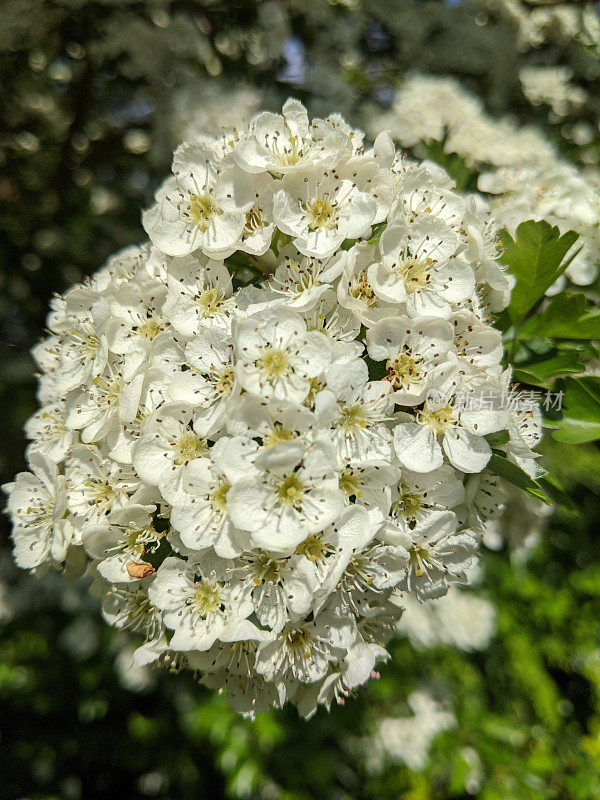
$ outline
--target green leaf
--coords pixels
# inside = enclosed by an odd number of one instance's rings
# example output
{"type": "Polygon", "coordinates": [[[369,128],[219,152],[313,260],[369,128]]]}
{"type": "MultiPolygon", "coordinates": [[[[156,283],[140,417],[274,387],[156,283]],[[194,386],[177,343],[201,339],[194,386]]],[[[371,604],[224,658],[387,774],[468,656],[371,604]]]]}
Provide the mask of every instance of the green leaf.
{"type": "Polygon", "coordinates": [[[578,233],[569,231],[561,236],[559,228],[544,221],[537,222],[530,220],[519,224],[514,240],[507,231],[501,231],[501,241],[505,250],[501,259],[517,280],[511,295],[508,311],[513,322],[520,323],[527,313],[568,266],[569,261],[562,260],[578,238],[578,233]]]}
{"type": "Polygon", "coordinates": [[[542,336],[569,339],[600,339],[600,311],[590,309],[586,296],[582,293],[574,293],[564,292],[555,297],[542,314],[528,321],[518,334],[519,339],[526,339],[542,336]]]}
{"type": "Polygon", "coordinates": [[[556,441],[575,444],[593,441],[600,439],[600,377],[590,376],[582,378],[566,378],[563,400],[563,415],[552,435],[556,441]]]}
{"type": "Polygon", "coordinates": [[[584,372],[586,368],[584,363],[580,362],[574,353],[560,353],[549,359],[531,363],[513,369],[513,378],[520,382],[548,389],[555,378],[584,372]]]}
{"type": "Polygon", "coordinates": [[[552,505],[552,502],[545,492],[540,484],[529,476],[525,471],[499,453],[494,452],[491,457],[487,465],[490,470],[501,477],[508,482],[516,486],[524,491],[528,494],[542,501],[548,505],[552,505]]]}
{"type": "Polygon", "coordinates": [[[508,430],[503,430],[495,432],[485,435],[484,437],[492,449],[493,448],[498,447],[505,444],[509,441],[510,437],[508,430]]]}
{"type": "Polygon", "coordinates": [[[572,512],[577,512],[577,506],[555,476],[549,474],[538,480],[540,485],[552,500],[554,504],[572,512]]]}

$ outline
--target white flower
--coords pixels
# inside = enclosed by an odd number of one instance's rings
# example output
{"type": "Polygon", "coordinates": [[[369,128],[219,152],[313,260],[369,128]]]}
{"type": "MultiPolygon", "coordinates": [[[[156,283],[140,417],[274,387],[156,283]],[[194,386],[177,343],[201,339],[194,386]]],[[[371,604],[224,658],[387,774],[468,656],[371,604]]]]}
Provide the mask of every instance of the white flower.
{"type": "Polygon", "coordinates": [[[168,281],[169,293],[162,310],[162,314],[173,326],[178,333],[190,337],[204,327],[229,328],[234,302],[232,297],[231,276],[222,262],[201,258],[189,257],[174,260],[169,269],[168,281]]]}
{"type": "Polygon", "coordinates": [[[245,394],[232,401],[228,408],[227,428],[229,433],[238,436],[243,436],[261,440],[261,445],[265,448],[271,448],[309,435],[315,426],[315,417],[307,408],[290,403],[274,401],[265,401],[245,394]]]}
{"type": "Polygon", "coordinates": [[[382,299],[375,291],[371,278],[372,266],[378,260],[377,245],[366,242],[359,242],[351,248],[348,254],[348,260],[337,286],[337,299],[340,306],[351,311],[360,322],[368,327],[374,324],[377,320],[396,314],[397,310],[392,303],[382,299]]]}
{"type": "Polygon", "coordinates": [[[298,100],[288,99],[284,105],[282,115],[264,112],[256,116],[251,122],[249,133],[235,148],[236,161],[245,170],[252,173],[271,172],[282,174],[297,172],[309,163],[328,168],[335,166],[348,146],[347,136],[325,120],[316,120],[310,125],[306,110],[298,100]]]}
{"type": "Polygon", "coordinates": [[[228,509],[228,495],[232,484],[246,477],[249,468],[248,457],[252,450],[246,440],[224,437],[214,444],[209,458],[199,458],[190,463],[185,473],[184,487],[188,497],[179,496],[179,502],[171,513],[171,524],[180,534],[181,540],[186,547],[199,551],[213,546],[218,556],[228,558],[241,554],[248,536],[235,528],[231,521],[228,509]]]}
{"type": "Polygon", "coordinates": [[[282,254],[283,259],[275,271],[273,278],[269,281],[268,286],[278,298],[282,299],[285,306],[300,312],[307,312],[314,308],[325,293],[332,288],[332,283],[341,273],[347,260],[347,255],[345,251],[336,252],[329,259],[309,258],[285,250],[282,254]]]}
{"type": "Polygon", "coordinates": [[[231,572],[231,578],[238,581],[236,595],[251,600],[259,623],[275,631],[280,631],[290,616],[295,619],[302,619],[309,611],[313,603],[314,591],[318,582],[317,571],[313,562],[299,553],[286,557],[279,557],[262,550],[254,550],[241,556],[241,565],[231,572]]]}
{"type": "Polygon", "coordinates": [[[434,647],[440,644],[456,647],[468,653],[486,648],[495,632],[496,610],[491,602],[468,591],[463,592],[454,587],[450,587],[447,595],[421,604],[406,592],[399,600],[405,608],[404,613],[398,624],[398,630],[409,637],[412,644],[418,647],[434,647]]]}
{"type": "Polygon", "coordinates": [[[140,393],[137,411],[133,418],[118,426],[111,428],[107,434],[106,441],[110,457],[122,464],[132,464],[132,450],[133,446],[140,436],[141,428],[145,419],[149,417],[157,408],[165,403],[168,399],[166,391],[168,386],[169,378],[157,367],[150,367],[143,376],[144,380],[140,393]]]}
{"type": "Polygon", "coordinates": [[[507,424],[507,415],[503,405],[503,392],[496,382],[480,384],[462,393],[449,394],[430,392],[422,410],[418,411],[414,422],[401,422],[394,430],[394,447],[399,461],[410,470],[417,472],[428,472],[442,466],[444,453],[452,465],[466,473],[480,472],[491,458],[491,448],[483,436],[503,429],[507,424]]]}
{"type": "Polygon", "coordinates": [[[263,643],[258,646],[255,669],[268,680],[279,680],[288,684],[293,680],[308,684],[324,677],[331,662],[338,660],[354,642],[357,633],[352,620],[323,611],[314,620],[298,623],[289,623],[274,640],[263,643]]]}
{"type": "Polygon", "coordinates": [[[108,344],[104,330],[99,332],[95,326],[96,321],[93,318],[82,320],[75,319],[71,320],[73,326],[58,339],[58,354],[55,377],[57,390],[62,394],[85,384],[103,372],[108,360],[108,344]]]}
{"type": "Polygon", "coordinates": [[[477,194],[467,198],[463,227],[466,244],[465,257],[474,265],[477,282],[487,287],[487,293],[491,310],[497,312],[505,308],[510,300],[510,292],[514,285],[515,279],[498,260],[498,226],[491,216],[489,206],[477,194]]]}
{"type": "MultiPolygon", "coordinates": [[[[397,586],[405,574],[409,555],[405,546],[397,543],[389,544],[373,541],[361,547],[357,544],[354,550],[347,549],[340,552],[336,561],[316,592],[318,608],[327,603],[339,609],[341,614],[360,617],[368,615],[370,606],[377,604],[384,592],[397,586]]],[[[372,538],[375,529],[381,529],[381,518],[376,514],[372,517],[370,533],[372,538]],[[372,524],[373,520],[377,521],[376,526],[372,524]]]]}
{"type": "Polygon", "coordinates": [[[225,579],[225,562],[209,558],[196,562],[186,562],[176,557],[168,557],[163,561],[149,590],[149,596],[152,603],[163,611],[163,619],[166,626],[174,631],[169,646],[175,650],[207,650],[218,640],[225,642],[248,640],[261,636],[260,630],[245,618],[252,612],[251,603],[232,602],[232,587],[225,579]]]}
{"type": "Polygon", "coordinates": [[[226,691],[227,702],[239,713],[254,720],[256,713],[268,711],[273,706],[280,709],[286,698],[285,689],[282,685],[267,681],[254,670],[258,641],[268,641],[272,636],[267,632],[256,629],[254,640],[232,642],[216,642],[207,652],[191,652],[187,655],[190,668],[202,671],[200,681],[207,687],[226,691]]]}
{"type": "MultiPolygon", "coordinates": [[[[273,219],[273,196],[278,187],[278,183],[273,180],[269,175],[256,175],[254,179],[255,195],[252,207],[246,213],[245,222],[238,248],[243,252],[259,256],[264,254],[269,248],[276,228],[273,219]]],[[[225,251],[224,258],[229,254],[225,251]]]]}
{"type": "Polygon", "coordinates": [[[153,348],[168,324],[162,315],[162,307],[166,298],[167,290],[165,286],[158,287],[152,282],[149,286],[131,284],[120,288],[115,299],[111,303],[111,321],[108,326],[107,337],[111,352],[120,356],[137,357],[142,361],[150,358],[153,348]]]}
{"type": "Polygon", "coordinates": [[[457,531],[458,520],[452,512],[438,511],[432,513],[422,522],[417,524],[410,530],[400,529],[391,522],[387,523],[381,534],[384,540],[400,544],[408,551],[409,557],[403,578],[396,584],[399,589],[414,593],[419,600],[446,594],[449,583],[466,582],[465,571],[473,565],[478,543],[472,531],[457,531]]]}
{"type": "Polygon", "coordinates": [[[376,209],[373,223],[379,223],[386,219],[394,196],[394,178],[390,168],[392,164],[394,151],[392,143],[388,133],[384,131],[379,134],[375,141],[373,150],[367,153],[359,151],[338,166],[337,171],[341,178],[349,180],[358,187],[361,192],[370,194],[376,202],[376,209]]]}
{"type": "Polygon", "coordinates": [[[428,473],[418,473],[403,469],[400,481],[396,485],[392,496],[391,517],[395,525],[408,532],[413,525],[426,520],[433,510],[448,510],[460,505],[465,501],[465,491],[462,481],[458,478],[459,473],[447,464],[428,473]]]}
{"type": "Polygon", "coordinates": [[[317,167],[310,167],[302,172],[284,177],[281,188],[274,196],[274,218],[279,229],[293,237],[293,243],[304,255],[324,258],[332,254],[347,237],[358,238],[368,231],[376,216],[377,206],[375,199],[369,193],[360,191],[352,181],[341,178],[335,171],[325,172],[317,167]]]}
{"type": "Polygon", "coordinates": [[[332,362],[341,363],[348,362],[362,355],[364,350],[363,344],[356,340],[360,331],[360,323],[354,314],[349,310],[340,306],[336,300],[336,296],[333,291],[322,295],[314,309],[304,314],[308,329],[320,332],[329,338],[330,342],[332,362]]]}
{"type": "Polygon", "coordinates": [[[158,533],[153,526],[152,519],[153,506],[131,504],[125,507],[112,511],[104,521],[98,521],[94,524],[90,523],[84,529],[82,537],[84,547],[92,558],[99,559],[98,572],[108,581],[116,583],[131,583],[153,574],[156,570],[145,560],[148,554],[155,552],[164,534],[158,533]]]}
{"type": "Polygon", "coordinates": [[[104,372],[96,377],[79,392],[67,398],[66,427],[75,430],[81,430],[81,440],[86,444],[99,441],[106,437],[120,424],[133,421],[137,413],[145,375],[139,371],[132,375],[132,370],[137,371],[139,365],[117,360],[108,363],[104,372]]]}
{"type": "Polygon", "coordinates": [[[358,687],[367,683],[370,678],[379,677],[374,668],[377,662],[390,660],[389,653],[382,647],[374,643],[366,643],[358,641],[337,664],[330,666],[330,672],[321,682],[315,683],[302,687],[301,692],[296,698],[296,702],[300,715],[308,719],[313,716],[319,704],[323,705],[329,710],[334,699],[340,707],[345,705],[346,699],[354,695],[358,687]]]}
{"type": "Polygon", "coordinates": [[[449,189],[447,185],[439,186],[437,181],[446,182],[447,175],[431,162],[427,164],[410,164],[398,173],[397,184],[398,199],[392,212],[400,215],[406,223],[421,222],[430,219],[435,222],[442,222],[454,230],[459,230],[465,215],[465,200],[449,189]]]}
{"type": "Polygon", "coordinates": [[[368,508],[378,508],[382,514],[388,514],[392,501],[392,489],[399,476],[399,468],[384,461],[364,465],[348,463],[341,465],[341,472],[339,478],[339,484],[348,504],[362,505],[368,508]]]}
{"type": "Polygon", "coordinates": [[[249,177],[233,163],[227,160],[220,160],[208,142],[182,144],[176,151],[173,162],[173,177],[169,178],[156,194],[156,204],[143,214],[143,225],[154,244],[167,254],[173,256],[184,256],[200,248],[206,255],[232,253],[236,248],[243,234],[247,214],[253,206],[254,198],[249,177]]]}
{"type": "Polygon", "coordinates": [[[142,633],[146,641],[156,640],[162,632],[162,622],[160,612],[153,606],[148,597],[148,585],[154,578],[150,578],[144,584],[113,586],[105,593],[102,603],[102,612],[107,622],[117,628],[142,633]]]}
{"type": "Polygon", "coordinates": [[[502,336],[499,331],[484,324],[478,316],[469,310],[460,310],[453,313],[450,318],[454,333],[454,347],[460,361],[471,367],[491,367],[499,364],[502,358],[503,352],[502,336]]]}
{"type": "Polygon", "coordinates": [[[509,394],[509,417],[508,428],[510,439],[506,446],[507,456],[535,478],[537,472],[535,460],[539,455],[532,450],[540,443],[542,436],[542,416],[538,401],[525,393],[513,392],[509,394]]]}
{"type": "Polygon", "coordinates": [[[390,434],[385,424],[393,407],[390,383],[383,381],[368,381],[368,365],[361,359],[345,364],[334,364],[327,372],[325,389],[316,395],[314,403],[316,419],[323,429],[328,430],[341,462],[363,464],[375,461],[390,460],[390,434]]]}
{"type": "Polygon", "coordinates": [[[194,460],[209,457],[209,448],[205,439],[197,435],[190,423],[192,419],[192,410],[188,407],[176,404],[168,404],[160,408],[144,421],[140,438],[133,446],[132,455],[133,465],[140,478],[151,486],[157,486],[167,502],[173,505],[186,501],[186,486],[188,467],[194,460]]]}
{"type": "Polygon", "coordinates": [[[66,403],[62,398],[44,406],[32,415],[25,424],[25,435],[32,441],[28,449],[28,455],[37,450],[56,463],[60,462],[69,451],[70,446],[77,440],[77,434],[66,427],[66,403]]]}
{"type": "Polygon", "coordinates": [[[409,316],[437,316],[447,319],[451,313],[451,303],[457,303],[466,299],[473,293],[475,283],[473,270],[463,258],[455,255],[458,244],[456,236],[445,224],[433,219],[424,219],[410,225],[398,220],[388,226],[382,235],[380,245],[382,260],[368,269],[368,279],[376,295],[387,303],[403,304],[409,316]]]}
{"type": "Polygon", "coordinates": [[[310,379],[319,376],[329,364],[329,342],[323,334],[315,331],[307,331],[305,323],[300,316],[283,308],[270,309],[241,321],[234,329],[234,339],[237,358],[236,373],[242,388],[255,396],[300,403],[306,398],[310,389],[310,379]]]}
{"type": "Polygon", "coordinates": [[[8,494],[7,510],[13,522],[14,556],[18,565],[28,570],[37,567],[49,559],[59,562],[63,561],[72,536],[72,532],[68,521],[62,519],[66,508],[67,500],[64,485],[64,478],[59,476],[56,464],[40,453],[32,453],[30,460],[31,472],[20,473],[16,478],[15,482],[7,484],[3,487],[8,494]]]}
{"type": "Polygon", "coordinates": [[[232,485],[228,495],[228,506],[233,522],[238,528],[250,532],[253,545],[273,553],[290,554],[309,534],[321,531],[338,516],[344,505],[344,499],[339,486],[335,455],[331,447],[324,442],[317,442],[304,448],[292,443],[286,447],[265,451],[255,465],[259,473],[250,473],[247,478],[232,485]]]}
{"type": "Polygon", "coordinates": [[[367,331],[367,346],[370,357],[377,361],[386,361],[387,374],[386,379],[394,390],[393,398],[398,404],[407,405],[419,404],[424,400],[428,389],[432,386],[441,391],[449,386],[449,379],[453,377],[453,362],[450,354],[453,342],[452,327],[447,321],[433,318],[418,318],[412,319],[400,316],[383,318],[367,331]]]}
{"type": "Polygon", "coordinates": [[[76,445],[71,450],[66,466],[66,481],[68,492],[68,508],[85,523],[91,520],[98,522],[113,508],[127,505],[131,497],[140,487],[140,481],[132,468],[117,463],[111,459],[103,457],[98,449],[92,446],[76,445]]]}
{"type": "Polygon", "coordinates": [[[412,714],[406,717],[384,717],[378,721],[375,735],[363,739],[361,743],[369,760],[377,769],[384,758],[393,764],[406,764],[409,770],[419,772],[427,766],[432,742],[440,733],[456,727],[456,719],[452,711],[433,698],[428,691],[416,691],[409,694],[408,701],[412,714]]]}
{"type": "MultiPolygon", "coordinates": [[[[94,573],[93,593],[102,598],[105,621],[143,639],[132,658],[138,669],[155,662],[175,672],[191,668],[203,685],[223,691],[232,707],[247,717],[291,701],[308,718],[321,705],[342,704],[376,673],[406,604],[442,596],[452,584],[469,582],[483,525],[511,498],[505,481],[489,469],[491,434],[506,457],[535,477],[542,417],[528,397],[510,390],[511,370],[502,368],[502,337],[488,315],[507,306],[513,280],[498,263],[498,224],[514,229],[524,213],[582,230],[584,247],[567,270],[568,279],[587,282],[596,270],[598,191],[577,169],[560,162],[540,137],[507,121],[494,122],[451,84],[408,77],[401,95],[418,102],[418,113],[396,120],[395,133],[412,144],[442,130],[444,153],[456,152],[476,167],[510,166],[480,177],[502,219],[495,223],[486,200],[459,195],[442,167],[397,155],[389,135],[377,132],[372,150],[338,114],[310,121],[302,103],[289,99],[281,114],[262,113],[237,129],[214,136],[196,133],[174,153],[173,172],[143,220],[151,241],[119,252],[90,278],[51,300],[47,338],[32,350],[40,375],[38,398],[42,408],[27,423],[29,470],[7,486],[17,564],[38,571],[54,565],[68,574],[94,573]],[[450,106],[431,109],[430,91],[450,106]],[[542,153],[523,168],[523,154],[542,153]]],[[[518,542],[521,520],[502,536],[518,542]]]]}
{"type": "Polygon", "coordinates": [[[498,475],[486,469],[468,479],[465,490],[465,501],[473,519],[473,524],[479,524],[498,517],[502,511],[507,500],[507,491],[498,475]]]}
{"type": "Polygon", "coordinates": [[[173,401],[187,404],[195,408],[195,430],[205,436],[219,429],[222,425],[229,403],[239,393],[234,364],[233,343],[219,330],[202,330],[185,346],[185,362],[181,358],[181,366],[187,369],[176,372],[169,383],[168,394],[173,401]]]}

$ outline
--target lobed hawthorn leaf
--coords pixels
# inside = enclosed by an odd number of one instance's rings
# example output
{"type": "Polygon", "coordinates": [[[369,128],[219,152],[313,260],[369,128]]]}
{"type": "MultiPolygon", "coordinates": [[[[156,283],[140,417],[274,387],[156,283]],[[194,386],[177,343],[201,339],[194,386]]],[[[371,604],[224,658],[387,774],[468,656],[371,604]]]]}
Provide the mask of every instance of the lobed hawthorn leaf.
{"type": "Polygon", "coordinates": [[[563,399],[563,416],[558,422],[551,436],[557,441],[572,444],[579,444],[600,439],[600,377],[592,376],[578,378],[566,378],[563,399]]]}
{"type": "Polygon", "coordinates": [[[508,482],[523,490],[528,494],[542,501],[548,505],[552,505],[552,501],[545,492],[540,483],[532,478],[522,469],[499,453],[493,452],[487,466],[489,470],[501,477],[508,482]]]}
{"type": "Polygon", "coordinates": [[[501,231],[500,236],[504,251],[501,260],[517,280],[512,292],[508,312],[513,323],[520,323],[527,313],[568,266],[570,259],[564,260],[566,255],[578,238],[578,234],[570,230],[561,236],[559,228],[544,221],[528,220],[517,227],[515,240],[506,230],[501,231]]]}

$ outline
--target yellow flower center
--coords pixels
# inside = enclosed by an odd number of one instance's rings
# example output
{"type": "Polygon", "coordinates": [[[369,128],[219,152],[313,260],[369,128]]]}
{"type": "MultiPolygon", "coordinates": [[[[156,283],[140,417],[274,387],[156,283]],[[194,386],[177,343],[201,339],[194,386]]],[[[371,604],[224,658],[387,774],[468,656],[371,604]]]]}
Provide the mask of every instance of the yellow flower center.
{"type": "Polygon", "coordinates": [[[207,230],[211,219],[214,215],[219,215],[223,213],[221,209],[216,204],[209,194],[198,195],[192,194],[189,200],[189,214],[203,233],[207,230]]]}
{"type": "Polygon", "coordinates": [[[454,426],[454,412],[452,406],[448,405],[436,410],[431,410],[426,408],[419,412],[417,419],[421,424],[425,424],[432,428],[437,433],[441,433],[454,426]]]}
{"type": "Polygon", "coordinates": [[[54,506],[51,501],[45,502],[37,499],[37,504],[27,507],[26,514],[29,518],[27,522],[31,525],[41,525],[48,524],[52,521],[54,506]]]}
{"type": "Polygon", "coordinates": [[[291,441],[297,438],[297,434],[285,428],[278,424],[275,424],[272,431],[268,436],[264,438],[263,443],[265,447],[272,447],[284,442],[291,441]]]}
{"type": "Polygon", "coordinates": [[[339,480],[339,484],[340,488],[346,497],[356,496],[360,498],[361,494],[359,490],[359,485],[360,485],[358,477],[350,468],[346,468],[341,474],[339,480]]]}
{"type": "Polygon", "coordinates": [[[414,570],[416,577],[422,577],[428,563],[429,551],[425,548],[414,545],[410,550],[410,563],[414,570]]]}
{"type": "Polygon", "coordinates": [[[309,560],[314,562],[321,558],[327,552],[327,548],[320,535],[315,534],[310,536],[298,546],[295,552],[299,555],[304,555],[309,560]]]}
{"type": "Polygon", "coordinates": [[[125,530],[125,537],[121,542],[127,548],[133,551],[139,555],[143,555],[147,545],[150,552],[154,552],[159,547],[159,541],[163,535],[159,533],[152,528],[145,528],[139,529],[131,528],[125,530]]]}
{"type": "Polygon", "coordinates": [[[361,406],[344,406],[340,410],[338,418],[335,423],[335,427],[341,429],[348,435],[353,435],[367,427],[367,421],[364,410],[361,406]]]}
{"type": "Polygon", "coordinates": [[[308,219],[308,226],[311,231],[322,229],[330,230],[335,228],[337,224],[337,213],[334,205],[326,199],[321,198],[310,201],[306,206],[306,211],[308,219]]]}
{"type": "Polygon", "coordinates": [[[224,480],[215,490],[212,494],[210,499],[211,507],[223,515],[227,513],[227,495],[231,487],[229,483],[224,480]]]}
{"type": "Polygon", "coordinates": [[[131,600],[132,608],[127,615],[127,618],[130,623],[136,622],[140,618],[152,613],[152,607],[146,593],[139,591],[132,594],[131,600]]]}
{"type": "Polygon", "coordinates": [[[175,453],[175,463],[179,465],[183,465],[195,459],[208,454],[208,446],[205,440],[200,438],[192,431],[188,431],[181,436],[177,441],[174,447],[175,453]]]}
{"type": "Polygon", "coordinates": [[[298,146],[298,140],[296,136],[290,136],[288,139],[288,143],[284,145],[283,149],[277,151],[277,162],[282,166],[294,166],[302,160],[302,155],[298,146]]]}
{"type": "Polygon", "coordinates": [[[309,392],[305,401],[308,406],[312,406],[318,393],[324,388],[325,384],[317,378],[309,378],[309,392]]]}
{"type": "Polygon", "coordinates": [[[107,505],[115,496],[115,492],[112,486],[105,481],[99,481],[89,480],[85,485],[93,490],[96,505],[107,505]]]}
{"type": "Polygon", "coordinates": [[[302,629],[292,629],[287,634],[286,639],[289,648],[295,650],[302,649],[304,658],[311,658],[310,640],[308,634],[302,629]]]}
{"type": "Polygon", "coordinates": [[[377,298],[372,288],[367,280],[366,272],[364,271],[353,278],[349,286],[349,295],[366,303],[369,307],[374,306],[377,302],[377,298]]]}
{"type": "Polygon", "coordinates": [[[396,387],[413,383],[418,376],[419,372],[415,358],[405,353],[399,354],[395,359],[388,360],[387,365],[389,378],[392,385],[396,387]]]}
{"type": "Polygon", "coordinates": [[[411,294],[424,288],[430,280],[430,267],[434,262],[430,257],[424,261],[419,261],[408,257],[399,267],[400,274],[404,282],[407,294],[411,294]]]}
{"type": "Polygon", "coordinates": [[[119,380],[113,380],[102,376],[98,376],[92,379],[92,383],[99,391],[99,397],[97,398],[100,404],[106,406],[112,406],[117,405],[122,394],[121,384],[119,380]]]}
{"type": "Polygon", "coordinates": [[[196,299],[196,303],[201,307],[203,316],[206,318],[213,316],[217,313],[220,312],[225,302],[225,298],[224,293],[215,288],[210,288],[201,292],[196,299]]]}
{"type": "Polygon", "coordinates": [[[286,564],[286,559],[275,559],[266,553],[261,553],[253,562],[255,574],[253,578],[253,583],[257,586],[264,582],[272,584],[277,583],[280,578],[280,569],[286,564]]]}
{"type": "Polygon", "coordinates": [[[395,505],[394,509],[398,513],[408,517],[414,517],[420,509],[422,505],[422,499],[417,493],[412,493],[404,487],[400,486],[401,494],[395,505]]]}
{"type": "Polygon", "coordinates": [[[244,231],[246,234],[251,235],[256,232],[261,228],[265,226],[262,210],[254,205],[246,215],[244,231]]]}
{"type": "Polygon", "coordinates": [[[305,492],[305,487],[296,475],[292,474],[278,483],[276,487],[278,500],[280,504],[288,505],[296,509],[300,509],[305,492]]]}
{"type": "Polygon", "coordinates": [[[271,347],[265,347],[259,362],[259,366],[265,377],[269,381],[274,381],[286,375],[290,369],[289,361],[287,355],[281,350],[271,347]]]}
{"type": "Polygon", "coordinates": [[[220,586],[216,583],[203,582],[195,583],[194,587],[195,591],[192,599],[195,609],[203,619],[204,618],[218,609],[221,605],[220,594],[220,586]]]}
{"type": "Polygon", "coordinates": [[[215,389],[217,393],[223,396],[229,396],[232,392],[235,380],[235,371],[233,367],[226,367],[223,371],[219,373],[214,382],[215,389]]]}
{"type": "Polygon", "coordinates": [[[137,330],[138,335],[144,338],[151,340],[155,338],[158,333],[163,329],[155,319],[149,319],[138,327],[137,330]]]}

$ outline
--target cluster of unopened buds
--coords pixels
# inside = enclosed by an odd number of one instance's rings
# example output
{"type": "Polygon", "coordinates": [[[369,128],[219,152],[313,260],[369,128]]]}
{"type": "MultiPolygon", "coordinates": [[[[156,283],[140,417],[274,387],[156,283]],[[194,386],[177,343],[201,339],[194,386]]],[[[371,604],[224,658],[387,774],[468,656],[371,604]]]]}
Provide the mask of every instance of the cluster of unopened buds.
{"type": "Polygon", "coordinates": [[[502,337],[488,320],[509,301],[511,283],[497,259],[495,226],[481,200],[456,194],[447,175],[432,164],[409,163],[396,154],[387,133],[380,133],[372,148],[338,116],[310,121],[300,102],[290,99],[281,114],[261,113],[242,130],[184,143],[174,154],[173,171],[142,218],[150,241],[120,253],[90,279],[53,301],[48,323],[50,335],[33,350],[40,369],[39,410],[27,423],[29,471],[7,487],[17,564],[37,572],[50,565],[90,571],[108,623],[137,632],[144,638],[134,657],[137,663],[161,662],[195,670],[203,684],[224,690],[230,703],[244,715],[293,701],[304,716],[347,696],[373,676],[400,616],[405,592],[423,601],[445,594],[452,583],[464,583],[475,560],[483,523],[502,502],[501,480],[489,470],[490,434],[506,431],[501,447],[507,457],[531,473],[540,432],[537,409],[500,401],[511,392],[509,372],[501,367],[502,337]],[[465,397],[499,397],[498,403],[468,404],[465,397]]]}

